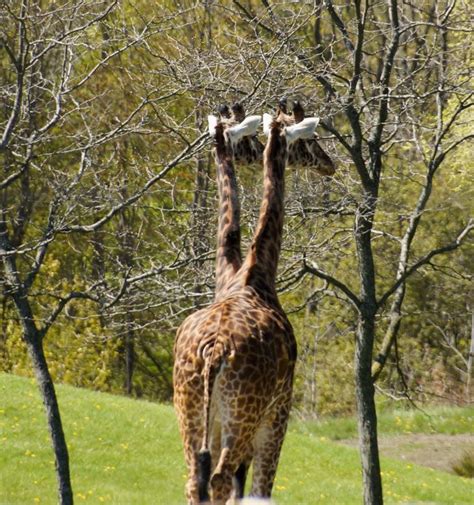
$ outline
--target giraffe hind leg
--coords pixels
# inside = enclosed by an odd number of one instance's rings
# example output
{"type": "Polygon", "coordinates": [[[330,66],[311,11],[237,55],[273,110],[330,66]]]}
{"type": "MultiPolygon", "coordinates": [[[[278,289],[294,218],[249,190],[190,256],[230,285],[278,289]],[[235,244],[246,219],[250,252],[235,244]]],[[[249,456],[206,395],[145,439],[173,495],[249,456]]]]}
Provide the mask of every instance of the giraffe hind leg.
{"type": "Polygon", "coordinates": [[[188,474],[188,479],[185,487],[187,500],[188,505],[199,505],[201,502],[199,494],[199,480],[198,476],[199,474],[197,457],[192,457],[192,460],[188,466],[189,473],[188,474]]]}
{"type": "Polygon", "coordinates": [[[273,420],[260,426],[257,432],[253,465],[253,479],[251,491],[251,496],[262,498],[269,498],[271,495],[282,445],[285,435],[288,421],[289,411],[289,402],[282,406],[276,414],[273,420]]]}
{"type": "Polygon", "coordinates": [[[234,476],[235,480],[235,498],[242,499],[244,495],[245,486],[247,475],[248,465],[243,462],[239,466],[234,476]]]}
{"type": "Polygon", "coordinates": [[[229,447],[223,447],[219,460],[210,481],[212,493],[212,503],[215,505],[225,505],[228,499],[230,498],[232,490],[232,482],[233,472],[231,468],[231,462],[230,460],[231,456],[229,447]]]}
{"type": "Polygon", "coordinates": [[[232,503],[243,498],[246,476],[249,465],[247,456],[238,455],[234,446],[232,449],[229,447],[224,447],[221,452],[218,463],[211,478],[211,492],[213,505],[222,505],[232,503]]]}

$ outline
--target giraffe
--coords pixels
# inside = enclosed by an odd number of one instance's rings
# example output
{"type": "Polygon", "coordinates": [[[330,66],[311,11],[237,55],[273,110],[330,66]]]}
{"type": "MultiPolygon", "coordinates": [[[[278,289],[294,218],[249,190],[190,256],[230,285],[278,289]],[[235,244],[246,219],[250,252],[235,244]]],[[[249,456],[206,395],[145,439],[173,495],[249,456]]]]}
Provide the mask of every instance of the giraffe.
{"type": "MultiPolygon", "coordinates": [[[[232,142],[232,138],[228,138],[234,161],[238,163],[251,164],[262,160],[264,147],[256,135],[256,130],[248,132],[244,136],[240,137],[238,142],[232,142]]],[[[241,103],[236,102],[230,108],[226,105],[221,105],[219,108],[220,121],[223,125],[228,136],[232,137],[233,130],[239,130],[239,126],[245,123],[246,119],[245,110],[241,103]]],[[[252,119],[258,116],[251,116],[252,119]]],[[[209,118],[214,117],[209,115],[209,118]]]]}
{"type": "Polygon", "coordinates": [[[216,263],[216,277],[215,300],[222,298],[225,294],[225,288],[233,275],[238,271],[242,263],[242,258],[240,246],[240,206],[237,182],[234,167],[234,160],[249,164],[260,161],[263,154],[263,146],[256,136],[256,128],[261,122],[260,116],[250,116],[250,128],[242,127],[246,120],[244,108],[240,103],[235,103],[230,110],[227,105],[221,105],[219,109],[220,121],[214,116],[209,116],[210,132],[215,138],[215,154],[217,169],[217,180],[219,199],[219,208],[216,263]],[[248,135],[242,136],[239,127],[248,135]],[[237,135],[232,135],[232,131],[238,129],[237,135]],[[238,137],[237,142],[232,138],[238,137]]]}
{"type": "MultiPolygon", "coordinates": [[[[288,156],[288,165],[297,167],[306,166],[315,169],[320,175],[327,176],[331,176],[335,173],[336,167],[333,161],[325,151],[320,146],[316,139],[316,135],[313,135],[309,138],[301,138],[290,145],[288,156]]],[[[299,101],[294,101],[291,116],[287,111],[287,98],[283,97],[279,102],[277,110],[277,118],[286,126],[290,126],[302,122],[305,118],[305,114],[304,109],[299,101]]]]}
{"type": "MultiPolygon", "coordinates": [[[[248,467],[253,461],[254,471],[251,494],[260,497],[270,496],[290,410],[294,367],[296,359],[296,344],[292,328],[278,300],[275,283],[283,224],[284,173],[287,156],[287,139],[296,125],[284,129],[281,121],[273,121],[264,154],[264,191],[258,224],[251,245],[244,262],[225,285],[225,295],[210,306],[189,316],[178,330],[175,344],[174,399],[189,472],[186,488],[188,503],[194,505],[209,500],[209,481],[214,505],[224,505],[233,492],[236,498],[242,497],[248,467]]],[[[224,140],[217,130],[216,141],[217,149],[230,157],[224,140]]]]}
{"type": "MultiPolygon", "coordinates": [[[[261,160],[263,153],[263,146],[256,137],[255,120],[249,131],[243,131],[251,134],[241,137],[242,129],[240,125],[245,121],[245,112],[241,104],[236,103],[230,108],[226,105],[221,105],[218,110],[220,117],[208,116],[210,134],[214,139],[215,154],[217,169],[216,173],[219,198],[219,208],[216,261],[216,285],[215,302],[225,295],[225,289],[227,284],[240,267],[242,263],[242,258],[240,244],[240,204],[238,196],[238,190],[234,167],[235,158],[243,163],[251,163],[261,160]]],[[[188,497],[189,503],[196,503],[197,469],[196,450],[187,448],[186,440],[191,437],[187,423],[180,422],[181,431],[188,434],[183,436],[185,444],[185,456],[189,471],[189,479],[186,493],[188,497]]],[[[202,402],[202,387],[196,391],[199,397],[198,402],[202,402]]],[[[200,416],[201,412],[196,412],[196,417],[200,416]]],[[[175,404],[177,395],[175,386],[175,404]]],[[[175,381],[178,374],[174,373],[175,381]]],[[[178,419],[180,413],[178,408],[178,419]]],[[[196,430],[199,431],[199,425],[196,430]]],[[[203,494],[202,490],[199,495],[203,494]]]]}
{"type": "Polygon", "coordinates": [[[219,200],[216,264],[215,283],[215,300],[219,300],[225,294],[225,288],[232,277],[239,269],[242,263],[240,221],[240,206],[237,183],[231,151],[225,141],[224,132],[225,125],[221,122],[215,127],[215,153],[217,169],[217,181],[219,200]]]}

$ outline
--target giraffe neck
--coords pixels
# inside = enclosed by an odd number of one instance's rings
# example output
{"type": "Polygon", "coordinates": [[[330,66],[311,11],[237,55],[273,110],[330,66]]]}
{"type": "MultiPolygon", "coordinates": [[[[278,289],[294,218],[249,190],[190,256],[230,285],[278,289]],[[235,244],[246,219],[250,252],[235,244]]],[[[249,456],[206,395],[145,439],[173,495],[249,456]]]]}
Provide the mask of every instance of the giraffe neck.
{"type": "Polygon", "coordinates": [[[229,282],[240,267],[242,262],[240,243],[240,208],[237,183],[231,153],[225,141],[222,123],[216,127],[216,148],[217,178],[219,202],[216,266],[216,301],[220,297],[229,282]]]}
{"type": "Polygon", "coordinates": [[[264,192],[261,204],[259,218],[249,251],[245,260],[243,269],[245,273],[245,284],[254,286],[257,290],[266,292],[276,296],[275,282],[280,251],[284,217],[284,197],[285,183],[284,176],[286,160],[286,138],[281,135],[279,126],[273,126],[264,153],[264,192]]]}

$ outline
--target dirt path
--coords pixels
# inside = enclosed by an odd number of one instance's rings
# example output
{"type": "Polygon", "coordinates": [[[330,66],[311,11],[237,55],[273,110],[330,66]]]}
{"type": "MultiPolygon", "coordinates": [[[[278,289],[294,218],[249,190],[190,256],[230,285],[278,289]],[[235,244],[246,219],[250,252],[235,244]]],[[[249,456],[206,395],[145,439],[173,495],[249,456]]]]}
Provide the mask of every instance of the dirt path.
{"type": "MultiPolygon", "coordinates": [[[[453,473],[452,465],[459,460],[465,450],[474,450],[474,435],[447,435],[435,434],[431,435],[423,434],[406,434],[408,435],[386,436],[379,437],[379,443],[380,453],[384,456],[394,458],[448,472],[453,473]]],[[[344,445],[357,446],[358,442],[353,439],[341,441],[344,445]]]]}

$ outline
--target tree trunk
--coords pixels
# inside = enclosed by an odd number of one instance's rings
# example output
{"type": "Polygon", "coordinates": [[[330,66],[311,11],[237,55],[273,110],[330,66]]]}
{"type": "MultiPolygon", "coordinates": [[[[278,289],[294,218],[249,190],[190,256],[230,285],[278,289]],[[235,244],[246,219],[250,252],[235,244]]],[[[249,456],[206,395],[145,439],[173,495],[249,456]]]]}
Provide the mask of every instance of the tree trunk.
{"type": "Polygon", "coordinates": [[[361,313],[359,317],[359,325],[357,335],[355,358],[355,369],[356,399],[358,414],[359,443],[363,477],[363,492],[365,505],[383,505],[383,500],[377,434],[377,423],[376,408],[374,398],[374,387],[371,370],[372,354],[374,338],[374,323],[375,315],[361,313]]]}
{"type": "Polygon", "coordinates": [[[135,365],[135,352],[134,337],[133,322],[129,314],[127,317],[127,328],[125,336],[124,350],[125,356],[125,381],[124,386],[126,394],[130,397],[133,393],[133,377],[135,365]]]}
{"type": "MultiPolygon", "coordinates": [[[[51,437],[55,459],[55,465],[58,484],[59,505],[73,505],[73,495],[70,477],[68,451],[63,430],[55,389],[48,367],[43,348],[43,335],[37,327],[35,321],[25,286],[20,280],[14,255],[8,255],[3,258],[4,271],[8,294],[12,297],[23,329],[23,337],[27,347],[42,397],[46,412],[49,432],[51,437]]],[[[0,219],[0,250],[7,251],[11,250],[6,224],[0,219]]]]}
{"type": "MultiPolygon", "coordinates": [[[[68,451],[65,438],[55,389],[48,367],[43,347],[43,338],[35,323],[30,304],[22,288],[19,288],[12,296],[19,315],[23,330],[23,335],[31,360],[46,412],[48,427],[55,457],[55,466],[58,485],[59,505],[73,505],[73,495],[70,476],[68,451]]],[[[16,264],[12,258],[8,258],[5,263],[7,278],[13,279],[17,286],[16,264]]]]}
{"type": "Polygon", "coordinates": [[[381,478],[377,436],[377,419],[374,395],[375,391],[371,372],[375,335],[375,319],[377,311],[375,272],[371,238],[372,224],[377,198],[377,193],[374,187],[366,188],[364,201],[357,213],[355,227],[355,235],[361,285],[358,328],[356,341],[355,362],[356,404],[357,402],[360,455],[363,475],[363,492],[365,505],[383,505],[382,482],[381,478]]]}
{"type": "Polygon", "coordinates": [[[73,505],[73,495],[70,476],[68,451],[62,425],[59,407],[53,381],[50,374],[45,356],[41,339],[36,331],[36,334],[25,336],[28,350],[32,361],[33,367],[42,397],[46,412],[49,430],[55,456],[55,466],[58,484],[59,501],[60,505],[73,505]]]}
{"type": "Polygon", "coordinates": [[[466,392],[466,399],[469,404],[471,400],[471,390],[472,372],[472,368],[474,356],[474,309],[472,309],[471,318],[471,338],[470,343],[469,354],[467,362],[467,369],[466,392]]]}
{"type": "MultiPolygon", "coordinates": [[[[124,377],[124,381],[123,385],[125,394],[129,396],[133,395],[133,377],[136,357],[135,352],[135,340],[134,317],[133,312],[127,311],[124,322],[125,326],[125,333],[123,339],[123,349],[120,349],[123,353],[124,377]]],[[[118,224],[120,252],[119,257],[120,264],[125,266],[130,272],[135,265],[134,255],[136,248],[136,236],[132,227],[131,223],[133,219],[133,209],[128,209],[121,213],[118,224]]],[[[127,154],[128,144],[125,140],[118,148],[120,153],[120,159],[125,172],[128,160],[127,154]]],[[[121,192],[123,198],[125,201],[128,197],[127,191],[128,183],[127,177],[125,178],[121,192]]]]}

